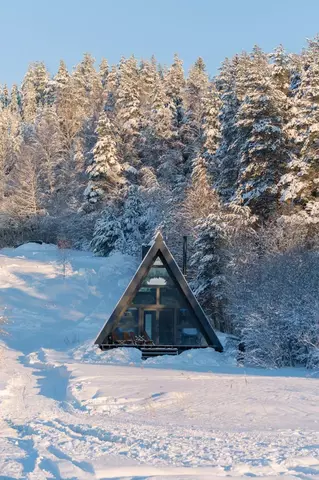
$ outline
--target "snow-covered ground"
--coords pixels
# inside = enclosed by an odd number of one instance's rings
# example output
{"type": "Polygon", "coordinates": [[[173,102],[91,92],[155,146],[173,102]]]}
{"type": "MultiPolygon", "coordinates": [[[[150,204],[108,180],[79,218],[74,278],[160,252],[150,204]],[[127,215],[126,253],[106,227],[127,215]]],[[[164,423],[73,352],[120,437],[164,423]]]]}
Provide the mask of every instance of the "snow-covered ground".
{"type": "Polygon", "coordinates": [[[199,479],[260,477],[309,480],[319,478],[319,378],[312,372],[296,369],[277,371],[250,370],[236,367],[233,359],[211,350],[186,352],[178,357],[164,357],[142,361],[138,349],[119,349],[106,353],[95,349],[91,344],[134,272],[136,265],[131,258],[116,254],[107,259],[93,257],[90,253],[58,250],[55,246],[28,244],[15,249],[0,250],[0,315],[4,311],[9,320],[7,328],[9,335],[3,338],[0,360],[0,479],[61,479],[65,480],[116,479],[199,479]]]}

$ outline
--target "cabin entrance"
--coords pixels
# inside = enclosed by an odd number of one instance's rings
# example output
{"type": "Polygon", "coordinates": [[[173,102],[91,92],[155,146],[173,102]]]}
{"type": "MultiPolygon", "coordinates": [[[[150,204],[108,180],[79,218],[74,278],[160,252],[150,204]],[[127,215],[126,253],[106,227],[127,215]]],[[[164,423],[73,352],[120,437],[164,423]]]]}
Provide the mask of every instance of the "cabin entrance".
{"type": "Polygon", "coordinates": [[[149,338],[156,344],[165,345],[175,345],[175,334],[174,336],[175,328],[174,329],[175,321],[175,312],[173,308],[162,308],[160,309],[152,309],[154,310],[146,309],[142,309],[143,329],[146,333],[149,338]]]}

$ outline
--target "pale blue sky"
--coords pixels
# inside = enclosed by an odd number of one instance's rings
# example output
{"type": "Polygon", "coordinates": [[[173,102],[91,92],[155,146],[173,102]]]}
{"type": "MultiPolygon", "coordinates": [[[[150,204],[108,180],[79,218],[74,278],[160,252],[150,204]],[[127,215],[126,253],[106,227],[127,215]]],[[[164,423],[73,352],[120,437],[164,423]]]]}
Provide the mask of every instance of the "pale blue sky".
{"type": "Polygon", "coordinates": [[[162,64],[169,64],[175,51],[180,54],[187,70],[198,56],[202,56],[211,75],[215,74],[223,59],[243,50],[249,50],[257,43],[268,52],[281,42],[290,51],[299,52],[306,44],[306,38],[315,36],[319,30],[319,0],[133,0],[13,0],[0,0],[1,16],[0,40],[3,52],[0,64],[0,83],[20,83],[29,63],[36,61],[44,61],[52,74],[56,71],[60,58],[64,59],[70,69],[80,61],[84,52],[91,52],[98,61],[104,56],[112,63],[117,63],[121,57],[133,54],[139,58],[149,58],[153,53],[162,64]]]}

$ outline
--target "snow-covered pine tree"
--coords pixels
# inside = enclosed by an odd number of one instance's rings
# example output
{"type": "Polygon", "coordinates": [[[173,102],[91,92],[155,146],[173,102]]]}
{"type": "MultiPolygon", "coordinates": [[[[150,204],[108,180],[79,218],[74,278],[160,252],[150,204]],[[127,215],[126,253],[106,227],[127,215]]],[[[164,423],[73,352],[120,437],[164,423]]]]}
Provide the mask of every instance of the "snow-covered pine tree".
{"type": "Polygon", "coordinates": [[[7,123],[5,118],[6,116],[3,111],[0,114],[0,206],[0,211],[2,211],[4,204],[5,194],[7,181],[6,177],[7,167],[8,169],[7,160],[7,145],[6,138],[8,134],[7,127],[7,123]]]}
{"type": "Polygon", "coordinates": [[[140,69],[140,97],[142,117],[142,127],[145,128],[149,127],[152,105],[154,96],[156,93],[156,88],[158,84],[159,76],[157,69],[157,62],[154,56],[150,61],[144,60],[141,62],[140,69]]]}
{"type": "Polygon", "coordinates": [[[146,226],[144,221],[144,217],[146,205],[144,203],[138,185],[130,185],[126,192],[121,219],[121,226],[125,241],[125,242],[122,248],[125,253],[130,253],[134,255],[138,255],[146,233],[146,226]]]}
{"type": "Polygon", "coordinates": [[[18,115],[21,113],[21,102],[20,93],[17,85],[15,84],[13,84],[11,89],[10,100],[10,110],[13,114],[18,115]]]}
{"type": "Polygon", "coordinates": [[[225,330],[225,322],[223,308],[223,301],[225,300],[224,289],[226,278],[226,270],[228,261],[227,254],[227,229],[221,217],[221,206],[216,195],[215,203],[212,207],[213,213],[197,221],[196,232],[196,237],[194,248],[195,252],[191,258],[191,266],[196,268],[196,275],[192,283],[193,290],[203,306],[206,312],[212,319],[214,325],[221,330],[225,330]]]}
{"type": "Polygon", "coordinates": [[[19,154],[12,177],[11,192],[12,206],[12,211],[14,215],[23,219],[35,219],[44,212],[43,207],[39,165],[37,165],[32,146],[23,145],[19,154]]]}
{"type": "Polygon", "coordinates": [[[35,120],[37,113],[37,97],[36,90],[32,81],[27,81],[23,83],[22,92],[22,113],[23,121],[27,124],[32,124],[35,120]]]}
{"type": "Polygon", "coordinates": [[[204,154],[208,161],[212,161],[212,160],[218,149],[220,141],[221,136],[220,129],[220,122],[219,118],[221,105],[221,101],[215,84],[211,83],[205,96],[203,100],[203,148],[204,154]]]}
{"type": "Polygon", "coordinates": [[[138,167],[139,161],[137,152],[138,142],[142,121],[140,94],[140,76],[137,61],[133,55],[128,59],[122,59],[119,70],[120,81],[117,91],[115,108],[116,114],[116,120],[122,141],[121,146],[123,153],[124,162],[130,167],[138,167]]]}
{"type": "Polygon", "coordinates": [[[1,209],[5,208],[5,200],[7,189],[8,191],[9,175],[15,165],[22,141],[20,129],[20,117],[12,113],[10,109],[8,108],[0,111],[0,197],[1,209]]]}
{"type": "Polygon", "coordinates": [[[59,95],[60,90],[64,88],[65,88],[69,81],[70,77],[67,67],[64,61],[60,60],[59,68],[58,69],[57,73],[54,77],[54,79],[57,95],[59,95]]]}
{"type": "Polygon", "coordinates": [[[309,42],[308,49],[303,53],[302,60],[302,68],[300,76],[300,82],[293,98],[292,113],[292,117],[287,129],[293,150],[294,156],[288,166],[288,170],[283,176],[281,180],[282,190],[282,200],[298,209],[305,209],[310,215],[309,221],[319,222],[318,204],[319,200],[319,163],[318,159],[319,145],[319,68],[318,64],[319,54],[319,36],[309,42]]]}
{"type": "Polygon", "coordinates": [[[157,142],[156,148],[161,147],[157,144],[170,141],[176,134],[174,127],[173,120],[173,114],[169,104],[169,100],[165,92],[163,82],[161,79],[159,73],[156,76],[153,94],[152,98],[150,120],[150,129],[157,142]]]}
{"type": "Polygon", "coordinates": [[[182,203],[182,208],[177,211],[182,215],[187,231],[188,235],[196,236],[195,228],[198,221],[208,216],[218,203],[217,199],[218,197],[215,191],[212,187],[208,172],[206,159],[200,155],[194,160],[192,175],[190,184],[187,188],[185,198],[182,203]]]}
{"type": "Polygon", "coordinates": [[[117,90],[119,85],[119,72],[117,66],[113,65],[110,70],[107,77],[107,83],[105,87],[104,86],[105,92],[104,94],[105,98],[105,109],[108,113],[109,116],[114,116],[115,107],[117,90]]]}
{"type": "Polygon", "coordinates": [[[209,170],[213,177],[218,192],[222,197],[224,201],[230,201],[234,196],[239,167],[239,152],[238,129],[236,123],[236,117],[240,103],[238,96],[237,83],[239,64],[244,60],[236,55],[232,60],[226,59],[223,63],[219,75],[216,79],[216,85],[221,101],[219,120],[220,124],[220,138],[219,147],[215,154],[214,161],[209,163],[209,170]]]}
{"type": "Polygon", "coordinates": [[[107,60],[104,58],[103,58],[100,64],[99,69],[99,73],[102,86],[104,88],[106,87],[108,78],[109,70],[109,66],[107,60]]]}
{"type": "Polygon", "coordinates": [[[237,183],[236,201],[250,207],[254,213],[265,219],[275,212],[278,207],[279,195],[279,180],[285,170],[290,158],[287,138],[285,134],[284,127],[287,104],[287,96],[277,88],[272,77],[267,55],[263,53],[259,47],[255,47],[251,55],[244,64],[245,68],[240,70],[240,77],[238,81],[245,94],[236,117],[236,126],[238,130],[240,146],[240,166],[237,183]]]}
{"type": "Polygon", "coordinates": [[[102,85],[100,76],[94,67],[95,59],[90,54],[86,53],[83,57],[82,61],[77,65],[72,75],[73,83],[73,88],[77,89],[77,96],[82,99],[82,105],[85,111],[86,117],[93,116],[100,110],[102,95],[102,85]]]}
{"type": "Polygon", "coordinates": [[[0,102],[1,108],[7,108],[9,105],[10,101],[9,92],[8,88],[6,84],[4,84],[0,91],[0,102]]]}
{"type": "Polygon", "coordinates": [[[93,157],[91,165],[88,166],[87,171],[90,179],[89,184],[84,193],[86,199],[91,203],[95,203],[118,195],[120,186],[124,184],[124,179],[122,175],[122,167],[119,158],[115,128],[108,117],[106,112],[102,112],[100,116],[96,131],[97,135],[97,142],[93,150],[93,157]]]}
{"type": "Polygon", "coordinates": [[[204,103],[208,96],[209,85],[209,81],[204,62],[202,58],[200,57],[191,68],[186,83],[184,95],[184,102],[185,114],[182,128],[181,129],[182,138],[184,145],[184,155],[192,160],[199,152],[202,144],[203,134],[204,110],[205,110],[204,103]]]}
{"type": "MultiPolygon", "coordinates": [[[[28,97],[27,92],[32,89],[31,85],[33,86],[34,90],[36,105],[39,106],[44,105],[47,101],[47,97],[48,85],[50,80],[50,76],[43,62],[36,62],[31,64],[24,78],[22,85],[22,91],[24,98],[28,97]]],[[[31,98],[33,97],[33,94],[30,94],[31,98]]]]}
{"type": "Polygon", "coordinates": [[[270,55],[272,62],[271,74],[276,86],[276,88],[280,90],[287,96],[290,92],[292,71],[292,65],[291,56],[287,54],[282,44],[274,49],[274,50],[270,55]]]}
{"type": "Polygon", "coordinates": [[[170,106],[172,109],[174,117],[175,127],[179,129],[181,127],[184,117],[184,106],[183,101],[185,84],[185,80],[182,60],[175,54],[173,63],[164,76],[164,80],[165,90],[168,97],[170,101],[170,106]]]}
{"type": "Polygon", "coordinates": [[[58,81],[56,82],[57,92],[57,97],[55,103],[56,108],[59,119],[61,131],[63,136],[65,149],[68,155],[72,155],[73,144],[75,140],[79,135],[84,123],[84,121],[87,117],[87,98],[83,89],[78,82],[73,76],[68,77],[63,75],[61,69],[58,81]]]}
{"type": "Polygon", "coordinates": [[[203,106],[200,148],[195,158],[193,159],[192,166],[193,173],[192,174],[194,180],[198,175],[197,169],[199,172],[204,167],[206,177],[208,174],[215,179],[219,176],[216,170],[216,163],[215,156],[218,149],[221,135],[220,130],[220,121],[219,119],[221,103],[220,98],[214,83],[211,83],[203,99],[203,106]]]}
{"type": "Polygon", "coordinates": [[[56,103],[61,91],[65,88],[68,83],[70,76],[67,69],[65,62],[61,59],[60,61],[59,67],[56,75],[48,81],[45,93],[46,101],[46,105],[53,105],[56,103]]]}
{"type": "Polygon", "coordinates": [[[195,293],[202,302],[205,309],[212,318],[214,324],[223,331],[232,331],[233,327],[227,308],[228,288],[228,282],[233,276],[234,272],[240,271],[241,267],[251,258],[255,247],[255,227],[257,218],[253,215],[248,207],[241,207],[233,204],[223,205],[216,192],[212,193],[211,213],[197,221],[196,230],[196,237],[194,245],[194,253],[191,259],[191,263],[196,269],[195,277],[192,283],[195,293]]]}
{"type": "Polygon", "coordinates": [[[96,222],[93,234],[93,238],[91,242],[91,248],[93,252],[97,255],[102,256],[108,256],[113,250],[117,250],[122,251],[122,247],[125,242],[121,223],[116,213],[114,213],[113,208],[109,208],[104,211],[101,216],[96,222]]]}
{"type": "Polygon", "coordinates": [[[35,160],[38,166],[39,172],[39,180],[43,194],[43,203],[50,212],[56,214],[61,206],[61,201],[58,197],[63,193],[61,177],[64,169],[64,155],[63,140],[60,128],[59,119],[54,105],[43,108],[36,122],[34,135],[32,139],[32,144],[35,160]]]}

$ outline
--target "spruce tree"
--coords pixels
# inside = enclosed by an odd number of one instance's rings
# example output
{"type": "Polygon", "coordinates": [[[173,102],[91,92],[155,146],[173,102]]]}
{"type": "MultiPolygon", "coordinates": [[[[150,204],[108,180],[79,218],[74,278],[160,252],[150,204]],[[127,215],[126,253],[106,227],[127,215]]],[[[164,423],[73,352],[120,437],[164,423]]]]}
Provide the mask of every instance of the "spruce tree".
{"type": "Polygon", "coordinates": [[[119,73],[120,79],[117,91],[115,107],[116,113],[116,118],[122,141],[122,147],[124,160],[129,165],[135,167],[139,165],[138,153],[137,149],[139,140],[142,121],[141,105],[140,98],[140,80],[139,71],[136,59],[133,56],[126,60],[122,59],[120,66],[119,73]]]}
{"type": "Polygon", "coordinates": [[[292,63],[291,58],[284,49],[283,45],[280,45],[269,55],[272,60],[272,65],[271,74],[274,81],[277,89],[281,90],[284,94],[288,96],[291,86],[292,63]]]}
{"type": "Polygon", "coordinates": [[[121,223],[116,214],[110,209],[106,209],[101,216],[97,221],[94,228],[93,236],[90,247],[95,254],[99,256],[108,256],[112,251],[117,250],[122,250],[122,246],[125,242],[121,223]]]}
{"type": "Polygon", "coordinates": [[[35,120],[37,113],[37,94],[33,82],[29,81],[31,82],[27,82],[23,85],[22,96],[22,115],[24,122],[28,124],[32,124],[35,120]]]}
{"type": "Polygon", "coordinates": [[[170,106],[173,112],[174,117],[175,127],[179,129],[181,127],[184,117],[184,105],[183,101],[184,97],[185,80],[184,76],[183,63],[181,59],[175,54],[173,63],[166,73],[164,77],[164,82],[166,93],[170,101],[170,106]]]}
{"type": "Polygon", "coordinates": [[[239,134],[240,152],[240,166],[237,183],[236,201],[248,206],[263,219],[267,218],[278,209],[279,193],[279,183],[281,175],[285,170],[290,158],[288,147],[288,141],[284,131],[284,125],[286,105],[286,95],[276,87],[270,73],[270,69],[267,56],[256,46],[244,69],[240,71],[242,78],[239,79],[242,88],[245,92],[243,100],[239,108],[236,118],[236,125],[239,134]]]}
{"type": "Polygon", "coordinates": [[[11,89],[10,100],[10,110],[12,113],[17,115],[21,113],[21,102],[20,93],[16,84],[13,84],[11,89]]]}
{"type": "Polygon", "coordinates": [[[97,135],[97,142],[93,150],[93,157],[92,162],[87,169],[90,179],[89,184],[85,191],[85,196],[90,203],[95,203],[103,199],[116,195],[120,186],[123,182],[122,173],[122,167],[119,161],[116,136],[114,127],[111,122],[106,113],[101,113],[96,131],[97,135]]]}
{"type": "Polygon", "coordinates": [[[199,58],[191,69],[186,84],[184,98],[185,115],[182,130],[182,137],[184,145],[184,152],[188,155],[194,156],[199,152],[203,137],[204,109],[204,103],[208,96],[209,85],[209,81],[205,65],[201,57],[199,58]]]}
{"type": "Polygon", "coordinates": [[[76,67],[72,75],[73,82],[73,86],[77,91],[77,96],[80,98],[87,117],[96,114],[100,107],[102,95],[102,86],[99,74],[94,67],[95,59],[90,54],[86,53],[80,63],[76,67]]]}
{"type": "Polygon", "coordinates": [[[318,218],[318,209],[315,205],[318,203],[319,193],[318,179],[319,175],[318,149],[319,141],[319,69],[318,65],[319,53],[319,36],[310,42],[307,50],[303,53],[302,60],[302,67],[299,84],[292,101],[292,117],[287,128],[289,134],[294,156],[288,166],[287,171],[282,177],[281,181],[282,189],[282,199],[300,209],[305,209],[309,211],[311,217],[318,218]]]}
{"type": "Polygon", "coordinates": [[[107,82],[109,71],[109,66],[107,60],[104,58],[103,58],[100,64],[99,69],[100,80],[103,88],[105,88],[107,84],[107,82]]]}
{"type": "Polygon", "coordinates": [[[176,133],[173,122],[173,114],[171,109],[169,105],[169,101],[167,96],[165,92],[163,83],[159,75],[157,75],[155,81],[154,89],[151,107],[150,126],[152,132],[156,140],[163,141],[168,141],[173,138],[176,133]]]}
{"type": "Polygon", "coordinates": [[[220,74],[216,79],[217,90],[220,96],[221,102],[219,118],[220,126],[220,138],[219,147],[215,154],[214,161],[209,163],[209,168],[210,172],[213,176],[217,190],[224,200],[228,202],[232,200],[235,195],[239,166],[239,134],[236,122],[236,116],[240,105],[239,96],[237,88],[237,81],[239,73],[239,66],[242,60],[236,56],[232,60],[226,59],[221,68],[220,74]]]}
{"type": "Polygon", "coordinates": [[[6,84],[3,84],[5,85],[1,88],[0,99],[1,106],[2,108],[6,108],[9,106],[10,100],[9,96],[9,92],[8,88],[6,84]]]}
{"type": "Polygon", "coordinates": [[[56,86],[57,93],[67,85],[69,81],[70,77],[68,70],[64,61],[60,60],[59,68],[58,69],[57,73],[54,77],[54,79],[56,86]]]}
{"type": "Polygon", "coordinates": [[[59,123],[59,119],[56,112],[55,106],[46,106],[37,119],[34,135],[32,139],[32,144],[35,160],[38,166],[39,176],[39,180],[43,194],[43,202],[50,211],[56,213],[61,205],[61,200],[59,197],[64,194],[62,186],[62,179],[64,168],[64,154],[63,141],[59,123]]]}
{"type": "Polygon", "coordinates": [[[214,201],[211,206],[213,212],[206,217],[198,219],[196,229],[196,238],[194,246],[194,254],[191,259],[191,265],[196,268],[196,276],[192,282],[192,286],[195,294],[199,299],[205,310],[213,319],[215,326],[222,330],[225,330],[224,322],[223,307],[225,279],[227,264],[227,232],[225,224],[222,218],[222,208],[217,196],[215,194],[214,201]]]}
{"type": "Polygon", "coordinates": [[[219,118],[221,105],[221,101],[215,85],[214,83],[211,83],[209,87],[205,97],[203,99],[203,123],[202,127],[203,133],[203,146],[204,154],[206,158],[212,161],[213,157],[216,153],[219,146],[221,134],[220,131],[220,122],[219,118]]]}
{"type": "Polygon", "coordinates": [[[119,74],[117,66],[113,65],[110,70],[107,77],[107,82],[105,88],[105,109],[108,113],[109,116],[113,114],[114,117],[116,99],[119,82],[119,74]]]}

